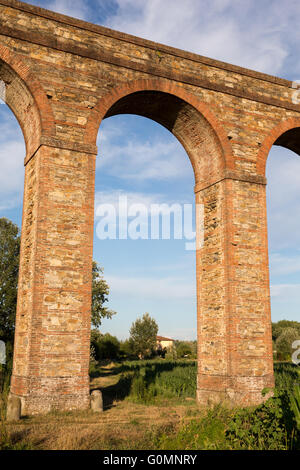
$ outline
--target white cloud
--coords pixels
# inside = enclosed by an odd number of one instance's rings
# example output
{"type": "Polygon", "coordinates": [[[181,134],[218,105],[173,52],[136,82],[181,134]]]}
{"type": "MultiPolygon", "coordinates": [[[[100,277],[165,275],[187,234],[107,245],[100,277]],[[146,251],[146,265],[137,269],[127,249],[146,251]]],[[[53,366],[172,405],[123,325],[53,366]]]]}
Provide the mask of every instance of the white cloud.
{"type": "Polygon", "coordinates": [[[288,306],[288,302],[291,302],[292,300],[296,300],[300,303],[300,284],[280,284],[276,285],[271,285],[271,297],[276,298],[280,298],[281,301],[286,300],[288,306]]]}
{"type": "Polygon", "coordinates": [[[270,256],[270,268],[273,276],[284,276],[292,274],[300,273],[300,256],[297,252],[292,256],[285,256],[280,253],[272,253],[270,256]]]}
{"type": "Polygon", "coordinates": [[[220,60],[264,72],[286,76],[286,67],[290,67],[289,78],[293,80],[299,78],[300,70],[298,55],[300,32],[299,28],[300,12],[300,5],[298,0],[283,2],[279,0],[263,0],[258,4],[252,0],[170,0],[57,0],[31,0],[31,3],[71,16],[103,25],[110,28],[220,60]]]}
{"type": "Polygon", "coordinates": [[[122,127],[111,125],[108,121],[103,124],[103,126],[99,133],[99,151],[100,155],[97,162],[97,170],[104,172],[109,175],[128,180],[147,180],[151,179],[166,180],[193,176],[193,171],[186,152],[176,139],[170,135],[166,138],[158,135],[151,138],[149,141],[146,136],[143,140],[141,136],[127,135],[127,130],[126,126],[122,127]]]}
{"type": "MultiPolygon", "coordinates": [[[[54,0],[49,2],[45,6],[45,8],[58,13],[84,20],[88,21],[90,14],[90,8],[87,1],[86,3],[82,0],[54,0]]],[[[41,5],[41,2],[36,3],[41,5]]]]}
{"type": "Polygon", "coordinates": [[[187,283],[185,279],[178,277],[153,278],[147,277],[141,277],[123,278],[116,276],[111,276],[107,275],[106,279],[110,287],[110,294],[112,298],[119,294],[124,295],[128,298],[130,297],[137,298],[141,297],[147,299],[156,300],[183,299],[190,299],[196,296],[196,293],[194,283],[187,283]]]}
{"type": "Polygon", "coordinates": [[[281,283],[279,284],[271,284],[271,303],[272,321],[278,321],[283,319],[294,320],[299,320],[300,290],[300,283],[281,283]]]}
{"type": "Polygon", "coordinates": [[[290,0],[288,6],[283,2],[271,0],[258,3],[248,0],[212,0],[208,3],[204,0],[146,0],[117,0],[118,9],[116,13],[106,20],[106,26],[128,33],[225,61],[257,70],[274,74],[278,73],[290,52],[289,47],[289,41],[295,40],[299,34],[297,26],[300,16],[300,4],[294,0],[290,0]]]}

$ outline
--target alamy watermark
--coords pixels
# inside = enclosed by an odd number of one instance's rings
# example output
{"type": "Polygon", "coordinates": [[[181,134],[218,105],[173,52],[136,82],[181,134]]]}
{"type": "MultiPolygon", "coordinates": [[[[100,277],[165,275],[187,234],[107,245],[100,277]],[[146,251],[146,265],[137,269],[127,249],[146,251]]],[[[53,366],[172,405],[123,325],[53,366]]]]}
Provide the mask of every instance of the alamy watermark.
{"type": "Polygon", "coordinates": [[[177,240],[186,240],[185,245],[185,249],[189,251],[198,250],[203,246],[204,240],[204,208],[203,204],[196,204],[195,210],[192,204],[168,204],[164,203],[147,205],[143,203],[128,203],[128,199],[126,195],[120,195],[117,204],[100,204],[96,207],[95,216],[101,219],[97,222],[96,229],[97,237],[101,240],[125,240],[129,239],[134,240],[168,240],[172,239],[177,240]],[[194,231],[194,224],[196,228],[194,231]]]}

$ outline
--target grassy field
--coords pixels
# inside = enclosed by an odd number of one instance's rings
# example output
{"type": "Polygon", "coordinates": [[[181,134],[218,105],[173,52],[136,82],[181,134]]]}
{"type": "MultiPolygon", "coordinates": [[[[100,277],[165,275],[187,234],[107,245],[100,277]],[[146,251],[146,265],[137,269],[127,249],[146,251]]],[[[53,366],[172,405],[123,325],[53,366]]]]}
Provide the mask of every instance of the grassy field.
{"type": "Polygon", "coordinates": [[[275,364],[276,388],[275,395],[264,404],[252,409],[230,409],[223,406],[216,406],[209,409],[199,408],[195,400],[196,384],[196,363],[192,361],[159,361],[155,360],[118,363],[105,362],[91,365],[91,390],[101,389],[104,403],[104,412],[98,414],[90,411],[61,413],[53,412],[43,416],[26,417],[15,423],[8,424],[4,422],[4,407],[2,407],[2,418],[0,426],[0,449],[101,449],[105,450],[126,449],[166,450],[211,449],[300,449],[300,437],[297,422],[297,400],[294,405],[291,399],[300,381],[299,367],[289,364],[275,364]]]}

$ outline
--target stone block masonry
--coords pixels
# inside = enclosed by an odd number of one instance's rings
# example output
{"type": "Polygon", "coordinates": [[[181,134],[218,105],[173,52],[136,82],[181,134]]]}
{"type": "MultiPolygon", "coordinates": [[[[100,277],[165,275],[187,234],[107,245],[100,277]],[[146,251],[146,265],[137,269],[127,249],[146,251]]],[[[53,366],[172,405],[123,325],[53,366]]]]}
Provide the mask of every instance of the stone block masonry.
{"type": "Polygon", "coordinates": [[[14,0],[0,0],[0,79],[5,82],[7,103],[19,121],[26,142],[24,199],[18,301],[11,395],[21,398],[23,416],[52,410],[87,409],[90,405],[88,368],[89,359],[95,160],[97,154],[96,139],[101,120],[117,114],[130,113],[147,117],[161,124],[176,136],[185,149],[194,169],[196,201],[204,204],[204,245],[197,251],[198,347],[198,374],[197,397],[201,405],[224,401],[243,406],[257,404],[263,400],[261,389],[274,386],[273,372],[267,234],[265,165],[271,145],[281,145],[300,154],[300,107],[291,100],[294,90],[289,81],[217,61],[74,19],[14,0]]]}

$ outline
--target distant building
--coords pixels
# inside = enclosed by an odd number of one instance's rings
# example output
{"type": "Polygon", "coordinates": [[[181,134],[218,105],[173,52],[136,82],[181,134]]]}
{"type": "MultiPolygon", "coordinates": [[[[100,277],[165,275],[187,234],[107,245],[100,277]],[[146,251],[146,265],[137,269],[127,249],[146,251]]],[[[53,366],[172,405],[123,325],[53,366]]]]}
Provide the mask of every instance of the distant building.
{"type": "Polygon", "coordinates": [[[174,341],[173,339],[161,336],[157,336],[156,339],[157,349],[169,349],[173,348],[175,339],[174,341]]]}

